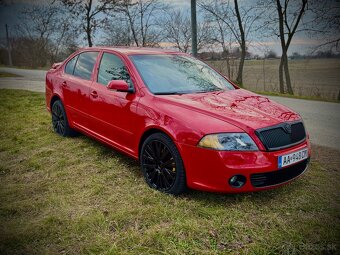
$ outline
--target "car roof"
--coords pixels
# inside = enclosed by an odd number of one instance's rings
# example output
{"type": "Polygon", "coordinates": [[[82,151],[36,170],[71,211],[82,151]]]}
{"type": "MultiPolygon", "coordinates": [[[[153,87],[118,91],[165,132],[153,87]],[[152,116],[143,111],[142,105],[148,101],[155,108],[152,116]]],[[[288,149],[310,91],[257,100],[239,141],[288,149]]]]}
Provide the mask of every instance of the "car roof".
{"type": "Polygon", "coordinates": [[[104,46],[106,47],[90,47],[82,48],[82,50],[108,50],[117,52],[123,54],[128,55],[147,54],[183,54],[183,53],[173,50],[164,49],[158,48],[136,47],[123,47],[125,46],[119,47],[115,46],[111,47],[104,46]]]}

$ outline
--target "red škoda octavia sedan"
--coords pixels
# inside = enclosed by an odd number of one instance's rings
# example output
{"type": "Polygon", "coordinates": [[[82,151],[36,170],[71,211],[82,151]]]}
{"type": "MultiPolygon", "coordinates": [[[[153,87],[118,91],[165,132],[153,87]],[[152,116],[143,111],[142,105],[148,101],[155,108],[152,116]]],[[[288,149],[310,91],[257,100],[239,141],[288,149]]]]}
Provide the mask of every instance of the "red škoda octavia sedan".
{"type": "Polygon", "coordinates": [[[47,108],[52,114],[53,130],[64,137],[78,131],[96,139],[140,161],[140,165],[147,184],[151,187],[170,194],[178,194],[184,191],[187,187],[200,190],[222,192],[241,192],[262,190],[281,185],[301,175],[307,167],[310,156],[310,144],[301,117],[290,109],[271,101],[267,98],[239,88],[206,64],[186,54],[176,52],[137,48],[107,48],[101,47],[83,49],[76,52],[63,62],[55,65],[48,72],[46,78],[46,100],[47,108]]]}

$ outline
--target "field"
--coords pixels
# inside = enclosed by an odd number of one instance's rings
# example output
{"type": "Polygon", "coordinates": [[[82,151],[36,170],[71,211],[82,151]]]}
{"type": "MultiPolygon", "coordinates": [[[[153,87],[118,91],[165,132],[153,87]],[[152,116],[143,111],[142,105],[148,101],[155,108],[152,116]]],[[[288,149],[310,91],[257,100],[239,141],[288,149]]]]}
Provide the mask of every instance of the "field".
{"type": "MultiPolygon", "coordinates": [[[[340,59],[308,59],[306,60],[290,60],[289,64],[292,84],[294,92],[297,96],[317,97],[332,100],[337,100],[340,92],[340,59]]],[[[275,92],[279,91],[279,84],[278,73],[279,59],[268,59],[266,60],[246,60],[244,70],[244,87],[248,89],[256,91],[275,92]]],[[[225,75],[227,75],[226,65],[224,61],[211,61],[210,63],[225,75]]],[[[236,78],[236,69],[231,77],[236,78]]]]}
{"type": "Polygon", "coordinates": [[[339,164],[340,152],[314,146],[313,157],[310,169],[303,177],[288,185],[275,190],[248,194],[218,194],[193,191],[178,197],[169,196],[152,190],[145,184],[139,169],[138,163],[95,141],[81,135],[73,138],[62,138],[52,132],[49,114],[45,111],[44,94],[17,90],[0,90],[0,129],[0,254],[227,254],[339,254],[340,244],[339,190],[340,178],[339,164]]]}

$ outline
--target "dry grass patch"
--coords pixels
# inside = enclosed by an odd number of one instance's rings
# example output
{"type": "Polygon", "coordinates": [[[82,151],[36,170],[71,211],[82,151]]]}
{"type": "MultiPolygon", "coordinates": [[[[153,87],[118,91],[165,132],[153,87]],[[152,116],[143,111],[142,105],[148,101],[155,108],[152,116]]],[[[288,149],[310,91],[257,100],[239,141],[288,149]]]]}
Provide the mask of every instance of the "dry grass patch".
{"type": "MultiPolygon", "coordinates": [[[[316,98],[330,100],[338,100],[340,88],[339,82],[340,78],[340,59],[303,59],[299,60],[295,59],[289,61],[290,72],[292,84],[294,90],[294,94],[298,96],[316,98]]],[[[279,80],[278,75],[279,59],[268,59],[266,60],[246,60],[244,68],[243,84],[245,88],[254,91],[275,92],[279,92],[279,80]]],[[[227,76],[226,61],[211,61],[210,63],[227,76]]],[[[236,80],[236,71],[235,69],[231,78],[236,80]]]]}
{"type": "Polygon", "coordinates": [[[22,76],[11,73],[0,71],[0,78],[15,77],[20,77],[22,76]]]}

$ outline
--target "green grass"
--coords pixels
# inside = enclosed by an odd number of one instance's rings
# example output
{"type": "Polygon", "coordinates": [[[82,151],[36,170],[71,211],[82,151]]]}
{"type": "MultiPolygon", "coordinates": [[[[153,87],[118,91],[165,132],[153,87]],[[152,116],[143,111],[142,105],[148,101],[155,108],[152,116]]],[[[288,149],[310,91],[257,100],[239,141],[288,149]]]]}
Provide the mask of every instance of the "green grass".
{"type": "MultiPolygon", "coordinates": [[[[24,91],[0,90],[0,129],[0,254],[199,254],[224,254],[228,253],[241,254],[318,254],[328,252],[332,254],[338,253],[340,248],[339,243],[339,184],[340,178],[337,161],[332,169],[317,159],[312,161],[311,168],[306,175],[289,185],[274,190],[249,194],[219,194],[191,191],[181,197],[174,197],[157,192],[147,187],[140,172],[138,163],[93,140],[83,136],[72,138],[62,138],[52,132],[49,115],[46,111],[43,94],[24,91]]],[[[339,158],[339,152],[334,154],[326,161],[333,162],[339,158]]]]}
{"type": "Polygon", "coordinates": [[[21,76],[16,74],[5,72],[0,71],[0,78],[13,77],[21,77],[21,76]]]}

